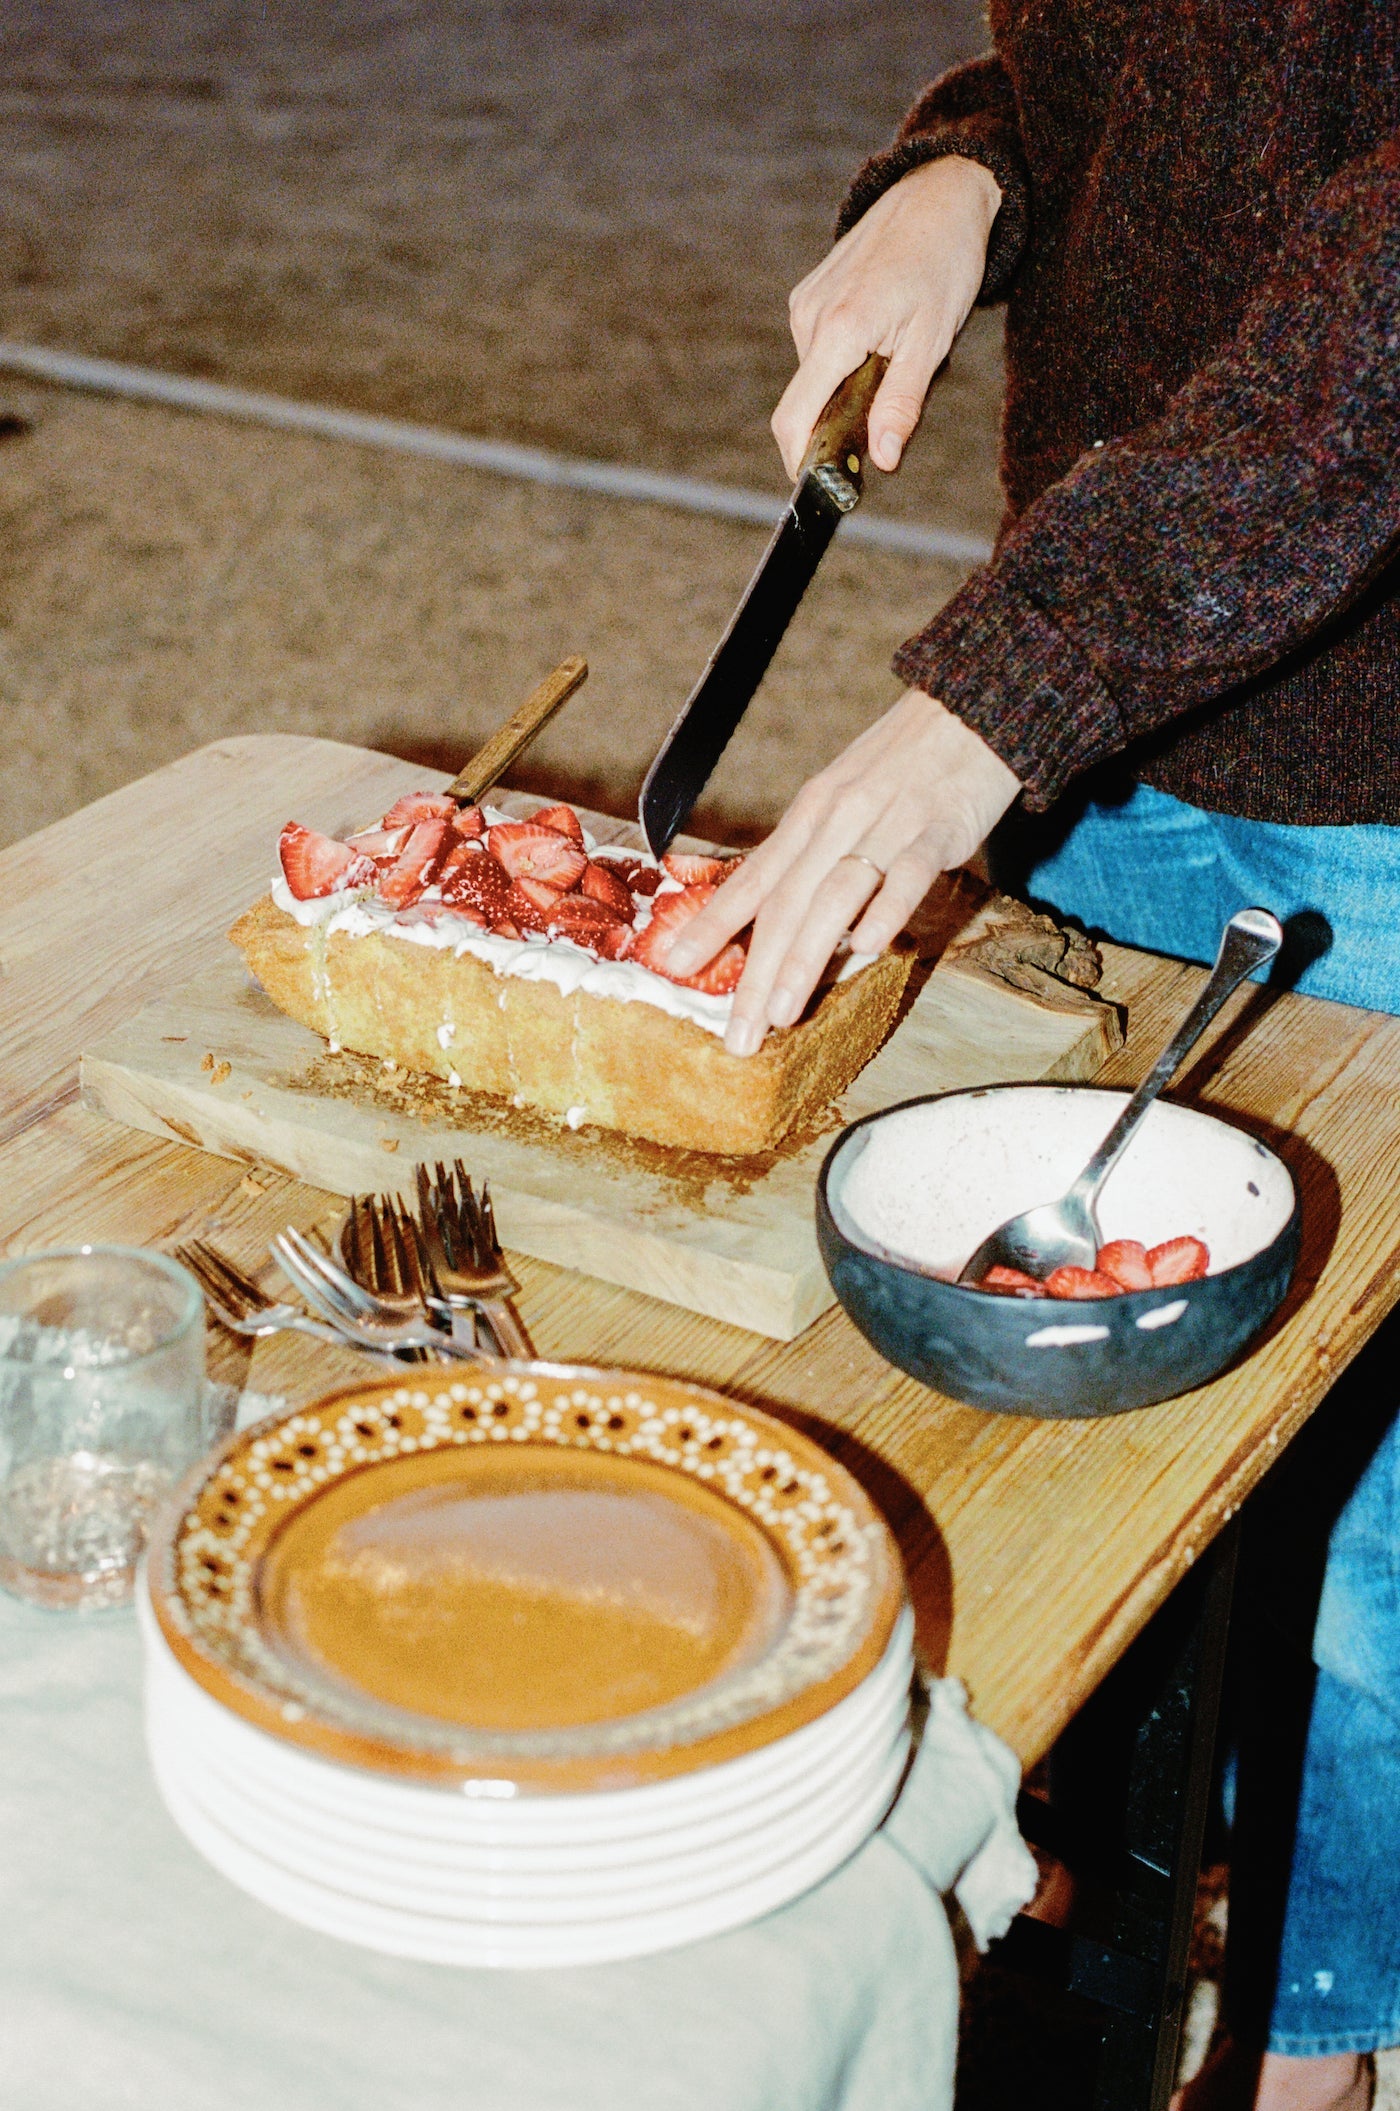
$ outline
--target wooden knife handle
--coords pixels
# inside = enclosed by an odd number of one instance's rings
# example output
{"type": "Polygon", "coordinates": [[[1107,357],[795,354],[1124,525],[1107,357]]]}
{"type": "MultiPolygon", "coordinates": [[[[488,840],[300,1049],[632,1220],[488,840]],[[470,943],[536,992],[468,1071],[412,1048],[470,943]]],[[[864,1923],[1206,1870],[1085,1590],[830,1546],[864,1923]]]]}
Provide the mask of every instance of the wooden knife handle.
{"type": "Polygon", "coordinates": [[[888,359],[874,352],[833,393],[817,419],[799,471],[799,479],[812,471],[833,470],[850,482],[859,498],[862,461],[866,451],[868,414],[888,365],[888,359]]]}
{"type": "Polygon", "coordinates": [[[477,803],[586,679],[589,667],[583,657],[573,656],[560,663],[531,693],[511,717],[485,742],[448,788],[449,794],[465,804],[477,803]]]}

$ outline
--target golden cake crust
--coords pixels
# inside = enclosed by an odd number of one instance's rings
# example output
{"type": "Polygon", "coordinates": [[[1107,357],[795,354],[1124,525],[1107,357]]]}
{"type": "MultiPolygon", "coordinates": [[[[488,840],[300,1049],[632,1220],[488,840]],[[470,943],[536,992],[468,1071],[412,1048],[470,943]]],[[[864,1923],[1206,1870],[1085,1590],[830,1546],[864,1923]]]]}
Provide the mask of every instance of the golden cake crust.
{"type": "Polygon", "coordinates": [[[878,1049],[894,1021],[913,962],[912,952],[892,950],[847,981],[828,987],[797,1026],[770,1034],[757,1056],[741,1059],[728,1055],[717,1035],[644,1001],[625,1002],[580,991],[565,995],[552,983],[499,974],[473,955],[425,947],[376,932],[356,937],[301,925],[268,895],[243,914],[228,933],[268,996],[283,1012],[341,1046],[561,1116],[582,1109],[581,1119],[664,1145],[726,1155],[750,1155],[768,1150],[834,1100],[878,1049]]]}

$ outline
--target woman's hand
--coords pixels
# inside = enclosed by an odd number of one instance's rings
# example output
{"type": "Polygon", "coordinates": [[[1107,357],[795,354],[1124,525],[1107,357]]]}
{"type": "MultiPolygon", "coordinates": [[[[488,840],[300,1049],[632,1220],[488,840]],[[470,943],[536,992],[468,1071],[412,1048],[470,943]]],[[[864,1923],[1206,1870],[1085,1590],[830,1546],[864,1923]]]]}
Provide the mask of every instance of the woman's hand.
{"type": "Polygon", "coordinates": [[[736,1056],[753,1054],[770,1026],[789,1026],[800,1016],[840,938],[853,926],[852,949],[875,954],[891,944],[940,873],[964,863],[978,848],[1021,789],[1012,771],[977,734],[930,696],[914,688],[804,787],[774,832],[675,939],[667,967],[679,975],[694,973],[751,920],[754,925],[746,969],[735,995],[725,1046],[736,1056]]]}
{"type": "Polygon", "coordinates": [[[894,471],[919,418],[927,390],[973,305],[984,274],[987,243],[1002,194],[991,172],[971,160],[949,155],[916,169],[886,191],[790,295],[790,319],[800,365],[773,415],[772,426],[790,476],[795,476],[816,419],[835,388],[873,352],[883,353],[890,363],[869,417],[869,458],[884,471],[894,471]]]}

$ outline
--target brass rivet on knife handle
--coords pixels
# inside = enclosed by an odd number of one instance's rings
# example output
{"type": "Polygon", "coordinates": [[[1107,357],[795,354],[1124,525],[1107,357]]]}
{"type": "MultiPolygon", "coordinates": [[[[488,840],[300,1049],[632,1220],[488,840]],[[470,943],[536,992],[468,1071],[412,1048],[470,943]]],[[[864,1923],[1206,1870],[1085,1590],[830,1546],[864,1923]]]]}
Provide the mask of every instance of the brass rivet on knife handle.
{"type": "Polygon", "coordinates": [[[449,795],[468,805],[479,801],[587,678],[588,666],[583,657],[573,656],[560,663],[531,693],[513,715],[480,748],[448,788],[449,795]]]}
{"type": "Polygon", "coordinates": [[[812,473],[841,512],[849,512],[858,504],[862,490],[862,463],[866,451],[868,415],[888,365],[888,359],[874,352],[834,392],[818,417],[799,470],[799,479],[812,473]]]}

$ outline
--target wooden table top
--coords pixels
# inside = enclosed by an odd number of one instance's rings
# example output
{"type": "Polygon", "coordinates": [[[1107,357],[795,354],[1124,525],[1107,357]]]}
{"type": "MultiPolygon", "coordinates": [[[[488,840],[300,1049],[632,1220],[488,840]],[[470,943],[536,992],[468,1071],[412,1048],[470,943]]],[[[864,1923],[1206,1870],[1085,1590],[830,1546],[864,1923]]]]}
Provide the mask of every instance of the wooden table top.
{"type": "MultiPolygon", "coordinates": [[[[1226,1009],[1174,1096],[1235,1118],[1286,1158],[1303,1194],[1304,1252],[1293,1291],[1261,1347],[1228,1376],[1175,1402],[1096,1422],[1044,1422],[986,1414],[938,1396],[886,1365],[837,1308],[786,1345],[538,1261],[519,1260],[523,1311],[542,1356],[670,1371],[726,1390],[813,1430],[864,1480],[903,1544],[927,1662],[964,1679],[975,1711],[1029,1762],[1040,1755],[1312,1410],[1400,1294],[1400,1019],[1246,988],[1226,1009]]],[[[358,824],[431,774],[390,758],[324,741],[270,734],[218,741],[0,854],[0,1248],[7,1256],[88,1239],[159,1245],[208,1234],[255,1263],[275,1229],[322,1218],[332,1199],[268,1168],[244,1166],[114,1125],[78,1104],[77,1063],[83,1046],[217,956],[230,921],[266,884],[276,832],[289,814],[336,832],[358,824]]],[[[1152,956],[1108,947],[1105,990],[1129,1006],[1129,1041],[1103,1079],[1135,1083],[1199,983],[1201,972],[1152,956]]],[[[210,1364],[222,1377],[301,1400],[364,1369],[357,1358],[283,1337],[249,1351],[213,1331],[210,1364]]]]}

